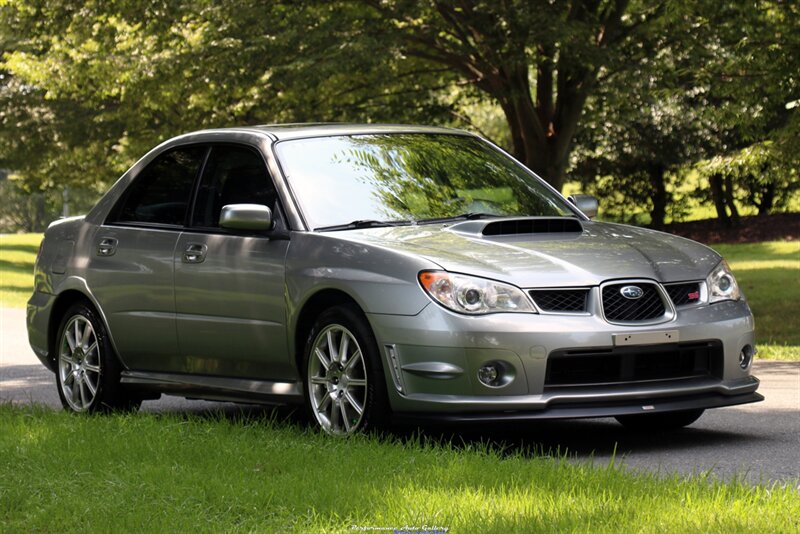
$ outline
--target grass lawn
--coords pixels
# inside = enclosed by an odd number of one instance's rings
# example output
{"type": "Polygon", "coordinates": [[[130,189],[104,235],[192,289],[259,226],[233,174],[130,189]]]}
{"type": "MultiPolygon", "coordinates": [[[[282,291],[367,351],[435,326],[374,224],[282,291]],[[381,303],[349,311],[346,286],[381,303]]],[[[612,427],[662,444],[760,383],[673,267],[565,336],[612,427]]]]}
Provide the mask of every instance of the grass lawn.
{"type": "Polygon", "coordinates": [[[725,484],[703,477],[656,476],[611,466],[606,468],[521,452],[508,454],[490,446],[470,445],[463,447],[360,436],[350,439],[332,439],[297,426],[262,418],[231,420],[220,417],[183,417],[146,414],[85,417],[33,407],[15,407],[0,404],[0,529],[4,532],[142,532],[243,531],[358,532],[354,527],[446,527],[452,532],[793,532],[800,528],[800,496],[795,488],[752,486],[736,482],[725,484]]]}
{"type": "Polygon", "coordinates": [[[0,235],[0,306],[24,308],[27,301],[31,296],[33,284],[33,269],[38,248],[42,238],[42,234],[12,234],[10,235],[0,235]]]}
{"type": "MultiPolygon", "coordinates": [[[[768,242],[753,244],[717,245],[713,247],[727,258],[750,304],[756,319],[759,357],[767,359],[800,360],[800,242],[768,242]]],[[[41,238],[41,234],[0,235],[0,305],[23,308],[31,293],[33,265],[41,238]]]]}

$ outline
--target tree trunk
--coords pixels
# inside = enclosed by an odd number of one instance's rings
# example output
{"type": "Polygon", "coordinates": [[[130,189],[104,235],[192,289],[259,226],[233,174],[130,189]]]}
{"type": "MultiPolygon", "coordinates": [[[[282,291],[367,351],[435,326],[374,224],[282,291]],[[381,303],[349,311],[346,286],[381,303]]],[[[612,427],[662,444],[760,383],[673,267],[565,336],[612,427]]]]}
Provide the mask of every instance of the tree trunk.
{"type": "Polygon", "coordinates": [[[664,178],[665,170],[662,165],[651,165],[648,170],[649,178],[653,189],[653,193],[651,197],[653,204],[653,208],[651,212],[651,224],[652,228],[660,230],[664,228],[665,222],[666,207],[668,203],[668,195],[664,178]]]}
{"type": "Polygon", "coordinates": [[[504,112],[511,134],[514,156],[555,188],[560,191],[564,183],[574,136],[587,96],[586,89],[558,94],[558,104],[554,109],[546,93],[552,94],[552,88],[537,87],[537,105],[534,104],[529,84],[527,66],[509,79],[495,85],[494,95],[504,112]],[[496,91],[499,86],[502,90],[496,91]]]}
{"type": "Polygon", "coordinates": [[[489,3],[479,10],[472,2],[432,2],[438,16],[422,24],[408,11],[414,3],[400,5],[387,2],[367,2],[385,18],[395,19],[408,26],[402,35],[408,53],[424,60],[437,62],[456,72],[497,101],[503,110],[511,136],[514,156],[558,190],[562,189],[577,127],[588,96],[597,80],[598,71],[611,56],[604,50],[609,46],[620,47],[622,34],[631,30],[622,28],[622,19],[630,0],[603,2],[596,0],[579,0],[547,7],[548,18],[561,11],[557,19],[571,28],[581,28],[587,35],[555,37],[516,24],[519,10],[539,9],[526,3],[506,2],[489,3]],[[531,59],[535,60],[535,100],[531,91],[531,59]],[[493,13],[501,24],[488,24],[485,12],[493,13]]]}
{"type": "Polygon", "coordinates": [[[725,202],[731,213],[731,219],[734,226],[739,226],[740,222],[740,216],[734,200],[733,191],[733,181],[731,176],[727,175],[724,179],[725,189],[725,202]]]}
{"type": "Polygon", "coordinates": [[[726,204],[723,186],[723,175],[716,173],[709,176],[709,181],[712,199],[719,219],[725,227],[731,227],[731,221],[726,209],[726,204]]]}
{"type": "Polygon", "coordinates": [[[767,183],[762,192],[761,202],[758,206],[758,215],[761,216],[768,215],[774,207],[776,187],[774,183],[767,183]]]}

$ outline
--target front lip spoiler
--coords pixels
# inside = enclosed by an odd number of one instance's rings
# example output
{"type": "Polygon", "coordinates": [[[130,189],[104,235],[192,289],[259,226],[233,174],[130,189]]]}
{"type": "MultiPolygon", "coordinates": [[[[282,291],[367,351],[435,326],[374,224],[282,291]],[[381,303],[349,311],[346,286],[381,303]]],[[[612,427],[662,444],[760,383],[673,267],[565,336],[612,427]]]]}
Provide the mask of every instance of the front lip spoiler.
{"type": "Polygon", "coordinates": [[[393,419],[398,422],[412,422],[433,421],[451,423],[486,422],[511,422],[556,419],[598,418],[640,414],[659,413],[723,407],[759,402],[765,399],[762,395],[754,392],[749,394],[729,396],[717,393],[711,393],[686,397],[677,397],[640,400],[634,404],[629,400],[623,401],[574,403],[558,405],[544,410],[530,411],[521,410],[494,412],[438,413],[398,413],[393,415],[393,419]]]}

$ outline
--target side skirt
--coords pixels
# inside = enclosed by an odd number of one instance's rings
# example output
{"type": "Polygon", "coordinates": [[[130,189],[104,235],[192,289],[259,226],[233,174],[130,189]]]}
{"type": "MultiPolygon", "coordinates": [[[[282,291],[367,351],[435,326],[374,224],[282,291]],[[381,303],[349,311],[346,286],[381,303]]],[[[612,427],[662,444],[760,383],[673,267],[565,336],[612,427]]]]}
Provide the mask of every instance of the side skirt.
{"type": "Polygon", "coordinates": [[[209,376],[135,371],[122,371],[120,383],[138,390],[209,400],[274,404],[299,404],[303,402],[302,387],[301,382],[283,382],[234,378],[225,378],[209,376]]]}

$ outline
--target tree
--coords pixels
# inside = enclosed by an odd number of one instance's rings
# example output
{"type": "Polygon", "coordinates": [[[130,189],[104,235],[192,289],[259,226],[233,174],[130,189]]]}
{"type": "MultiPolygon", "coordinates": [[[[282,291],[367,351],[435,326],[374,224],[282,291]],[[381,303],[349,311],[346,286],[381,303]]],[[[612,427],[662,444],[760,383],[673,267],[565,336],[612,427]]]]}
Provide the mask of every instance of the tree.
{"type": "Polygon", "coordinates": [[[663,228],[668,208],[674,201],[670,189],[681,176],[682,168],[704,156],[714,145],[714,134],[709,124],[704,124],[698,104],[702,99],[666,95],[642,88],[640,84],[632,83],[630,92],[625,93],[624,103],[613,91],[593,105],[585,126],[579,135],[580,148],[576,150],[574,174],[579,177],[586,190],[604,198],[604,212],[608,216],[632,222],[643,222],[629,219],[635,214],[635,208],[644,207],[650,214],[649,224],[655,228],[663,228]]]}
{"type": "Polygon", "coordinates": [[[263,3],[252,0],[174,2],[102,1],[73,2],[17,0],[0,5],[0,42],[5,50],[1,67],[7,75],[0,80],[0,165],[22,175],[29,189],[46,189],[58,183],[107,185],[152,146],[173,135],[199,128],[282,122],[375,120],[443,123],[450,115],[450,107],[438,93],[442,70],[420,65],[419,60],[392,62],[363,28],[373,22],[352,4],[315,2],[298,5],[291,1],[263,3]]]}
{"type": "Polygon", "coordinates": [[[728,151],[763,141],[774,141],[770,151],[782,160],[800,162],[800,78],[800,3],[781,0],[758,0],[751,2],[720,2],[713,0],[701,0],[686,7],[696,24],[696,35],[706,36],[694,44],[692,52],[699,60],[693,74],[696,81],[709,87],[709,93],[719,102],[740,104],[723,106],[716,110],[715,122],[737,130],[742,146],[729,146],[728,151]]]}
{"type": "Polygon", "coordinates": [[[697,166],[698,171],[709,180],[710,188],[709,192],[719,218],[727,226],[736,225],[740,221],[736,202],[756,207],[759,215],[767,215],[775,209],[784,207],[792,195],[800,189],[800,179],[793,155],[787,160],[781,148],[777,148],[771,140],[751,145],[743,149],[729,154],[719,155],[701,162],[697,166]]]}
{"type": "MultiPolygon", "coordinates": [[[[337,0],[333,1],[179,0],[89,0],[70,2],[55,0],[8,0],[0,4],[0,44],[5,52],[0,65],[0,166],[15,170],[32,190],[51,187],[57,182],[107,184],[153,144],[178,133],[203,127],[299,121],[390,121],[464,125],[470,122],[459,107],[465,97],[497,103],[503,113],[513,154],[558,188],[562,187],[580,126],[611,95],[622,104],[640,73],[652,76],[649,99],[664,96],[676,106],[691,105],[691,93],[701,87],[711,111],[701,118],[720,132],[738,128],[741,134],[736,143],[718,142],[726,153],[769,137],[784,154],[797,154],[798,108],[788,114],[786,106],[800,101],[795,73],[800,52],[797,6],[780,0],[758,0],[755,5],[707,0],[689,4],[672,0],[552,0],[536,3],[519,0],[337,0]],[[659,53],[673,56],[676,77],[650,66],[659,53]]],[[[627,134],[609,127],[607,135],[627,134]]]]}
{"type": "Polygon", "coordinates": [[[395,0],[364,2],[392,24],[390,28],[402,53],[441,65],[497,102],[503,110],[511,136],[514,155],[559,190],[563,184],[575,133],[587,100],[596,89],[601,70],[611,67],[623,70],[629,60],[638,61],[638,55],[623,57],[645,39],[653,22],[662,16],[666,2],[617,0],[567,0],[533,4],[528,1],[482,1],[478,0],[440,1],[395,0]]]}

